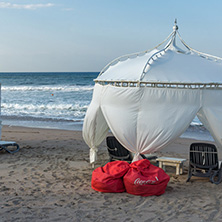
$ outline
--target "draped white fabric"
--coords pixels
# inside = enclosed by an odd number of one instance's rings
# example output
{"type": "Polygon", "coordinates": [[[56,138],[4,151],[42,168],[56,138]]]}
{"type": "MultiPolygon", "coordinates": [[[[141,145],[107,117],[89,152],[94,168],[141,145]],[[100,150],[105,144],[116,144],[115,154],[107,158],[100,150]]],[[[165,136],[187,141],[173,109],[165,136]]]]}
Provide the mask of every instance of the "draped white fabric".
{"type": "MultiPolygon", "coordinates": [[[[150,64],[142,80],[148,82],[162,82],[185,83],[217,83],[221,82],[222,64],[221,62],[217,62],[203,58],[191,52],[183,54],[169,49],[157,56],[153,56],[153,59],[151,59],[150,64]]],[[[155,49],[150,52],[143,55],[121,61],[109,67],[102,75],[97,78],[97,80],[117,80],[136,81],[140,80],[144,68],[146,64],[150,57],[159,51],[155,49]]]]}
{"type": "Polygon", "coordinates": [[[202,107],[198,113],[197,115],[200,120],[203,124],[209,131],[213,137],[218,146],[222,149],[222,98],[222,90],[203,90],[202,93],[202,107]]]}
{"type": "Polygon", "coordinates": [[[149,82],[168,82],[191,83],[202,83],[221,82],[222,64],[218,62],[212,61],[192,53],[184,54],[175,52],[171,50],[167,50],[165,54],[154,61],[151,65],[143,80],[149,82]]]}
{"type": "Polygon", "coordinates": [[[148,60],[154,53],[159,52],[157,51],[159,50],[155,49],[150,52],[136,57],[125,59],[127,60],[120,61],[114,65],[110,66],[103,75],[96,79],[103,80],[122,80],[137,81],[140,76],[140,74],[142,74],[144,66],[145,66],[148,60]]]}
{"type": "Polygon", "coordinates": [[[199,104],[199,90],[174,89],[140,88],[121,88],[110,86],[104,86],[107,88],[105,92],[102,96],[101,108],[104,116],[112,132],[122,145],[134,153],[135,153],[134,160],[138,160],[140,152],[144,154],[153,152],[165,146],[171,142],[185,131],[195,116],[200,107],[199,104]]]}
{"type": "Polygon", "coordinates": [[[103,89],[103,87],[99,85],[96,86],[98,87],[95,87],[92,101],[87,111],[83,126],[83,137],[85,141],[90,148],[90,163],[94,163],[96,161],[97,157],[97,153],[98,149],[97,148],[105,138],[107,134],[109,129],[105,119],[104,120],[103,114],[101,110],[100,103],[100,95],[103,89]]]}
{"type": "Polygon", "coordinates": [[[222,109],[221,98],[222,90],[214,90],[165,88],[133,87],[117,87],[109,85],[103,86],[97,83],[95,86],[93,98],[88,110],[84,121],[83,136],[86,142],[93,152],[91,154],[91,163],[94,163],[98,146],[105,138],[109,129],[124,147],[134,153],[134,161],[140,158],[139,153],[145,154],[154,152],[166,146],[179,136],[186,130],[197,113],[200,119],[206,127],[212,134],[218,144],[222,147],[222,109]]]}

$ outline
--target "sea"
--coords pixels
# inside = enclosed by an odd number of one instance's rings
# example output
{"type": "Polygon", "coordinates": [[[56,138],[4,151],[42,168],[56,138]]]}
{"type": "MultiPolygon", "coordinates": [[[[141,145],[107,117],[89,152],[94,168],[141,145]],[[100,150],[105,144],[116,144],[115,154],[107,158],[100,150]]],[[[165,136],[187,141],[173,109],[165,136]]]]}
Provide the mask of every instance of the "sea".
{"type": "Polygon", "coordinates": [[[2,125],[8,125],[27,126],[45,128],[49,128],[73,130],[81,130],[83,121],[88,107],[92,98],[94,84],[94,80],[98,75],[98,73],[90,72],[74,72],[70,73],[62,72],[51,72],[44,73],[0,73],[1,93],[1,109],[2,125]]]}
{"type": "MultiPolygon", "coordinates": [[[[91,101],[94,87],[94,79],[98,76],[99,72],[47,72],[35,73],[31,72],[21,73],[0,73],[1,93],[1,113],[2,125],[20,126],[31,127],[56,129],[73,130],[82,130],[83,121],[88,107],[91,101]]],[[[196,116],[188,129],[182,136],[183,137],[209,140],[213,140],[208,131],[204,128],[196,116]]]]}

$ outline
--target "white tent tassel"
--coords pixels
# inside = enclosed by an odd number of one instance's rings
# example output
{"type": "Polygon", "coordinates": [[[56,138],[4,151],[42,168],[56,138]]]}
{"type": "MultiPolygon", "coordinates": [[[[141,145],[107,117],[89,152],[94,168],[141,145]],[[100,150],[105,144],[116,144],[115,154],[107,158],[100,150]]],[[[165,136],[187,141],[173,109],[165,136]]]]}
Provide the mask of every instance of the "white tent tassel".
{"type": "Polygon", "coordinates": [[[98,149],[95,147],[94,147],[90,149],[90,164],[94,164],[95,163],[97,159],[97,155],[98,149]]]}
{"type": "Polygon", "coordinates": [[[132,162],[137,161],[143,159],[140,154],[141,153],[136,153],[134,156],[133,160],[132,161],[132,162]]]}

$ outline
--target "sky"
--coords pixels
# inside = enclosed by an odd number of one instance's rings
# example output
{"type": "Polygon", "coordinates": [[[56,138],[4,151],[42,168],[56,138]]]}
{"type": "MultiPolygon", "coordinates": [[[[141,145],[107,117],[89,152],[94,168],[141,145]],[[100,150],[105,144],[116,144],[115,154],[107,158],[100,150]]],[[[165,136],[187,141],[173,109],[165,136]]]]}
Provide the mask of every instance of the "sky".
{"type": "Polygon", "coordinates": [[[199,51],[222,57],[222,0],[147,0],[16,0],[0,1],[0,72],[99,72],[108,63],[117,57],[127,54],[146,50],[152,48],[161,42],[171,33],[175,18],[179,27],[179,33],[188,45],[199,51]]]}

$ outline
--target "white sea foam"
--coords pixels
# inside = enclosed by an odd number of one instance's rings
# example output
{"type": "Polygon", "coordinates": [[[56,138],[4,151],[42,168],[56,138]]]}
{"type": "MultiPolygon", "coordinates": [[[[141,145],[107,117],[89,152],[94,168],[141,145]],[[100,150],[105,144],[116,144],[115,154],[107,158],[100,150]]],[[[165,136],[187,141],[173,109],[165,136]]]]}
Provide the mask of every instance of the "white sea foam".
{"type": "Polygon", "coordinates": [[[20,116],[26,116],[50,118],[58,118],[66,120],[68,119],[72,120],[73,119],[83,119],[85,115],[88,105],[84,104],[32,104],[21,104],[15,103],[17,104],[12,104],[2,103],[2,115],[9,116],[15,116],[13,115],[20,116]]]}
{"type": "Polygon", "coordinates": [[[40,85],[42,86],[2,86],[1,90],[4,91],[38,91],[47,91],[51,92],[58,91],[68,92],[83,91],[91,91],[93,90],[93,86],[90,85],[86,86],[80,86],[76,85],[70,86],[44,86],[40,85]]]}

